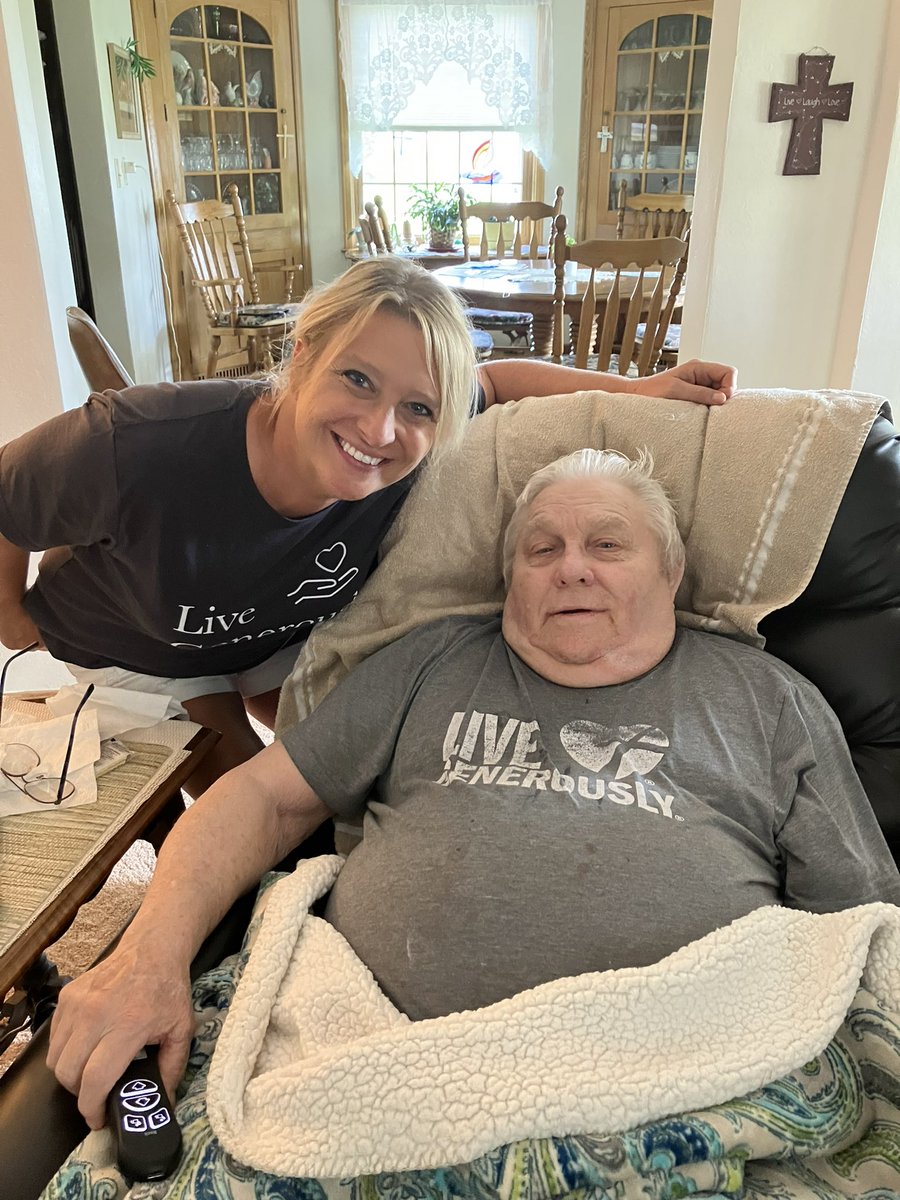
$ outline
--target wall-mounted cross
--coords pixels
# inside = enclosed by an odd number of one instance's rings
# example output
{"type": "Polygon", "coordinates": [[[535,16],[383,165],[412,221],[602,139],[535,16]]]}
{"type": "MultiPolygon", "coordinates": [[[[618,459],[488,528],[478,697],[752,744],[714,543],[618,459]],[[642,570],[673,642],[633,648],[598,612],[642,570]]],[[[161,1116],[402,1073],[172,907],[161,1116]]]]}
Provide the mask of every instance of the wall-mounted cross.
{"type": "Polygon", "coordinates": [[[794,122],[783,170],[783,175],[796,175],[819,174],[821,163],[822,123],[824,119],[848,120],[854,83],[835,85],[829,84],[834,59],[834,55],[810,55],[800,54],[797,85],[772,84],[768,121],[790,119],[794,122]]]}

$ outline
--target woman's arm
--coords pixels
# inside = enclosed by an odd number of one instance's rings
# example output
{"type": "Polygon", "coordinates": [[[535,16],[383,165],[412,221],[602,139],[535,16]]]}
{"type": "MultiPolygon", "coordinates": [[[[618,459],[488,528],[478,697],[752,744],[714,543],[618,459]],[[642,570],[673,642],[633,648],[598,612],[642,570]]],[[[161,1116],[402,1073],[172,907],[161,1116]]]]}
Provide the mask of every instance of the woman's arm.
{"type": "Polygon", "coordinates": [[[485,406],[517,400],[527,396],[545,396],[585,390],[594,390],[682,400],[709,405],[722,404],[734,393],[737,382],[737,368],[721,364],[692,360],[654,375],[633,379],[613,374],[572,368],[540,360],[511,358],[484,363],[479,369],[479,378],[485,392],[485,406]]]}
{"type": "Polygon", "coordinates": [[[16,650],[36,643],[42,645],[40,634],[23,606],[22,602],[26,589],[28,568],[30,555],[0,535],[0,642],[9,649],[16,650]]]}
{"type": "Polygon", "coordinates": [[[184,1070],[193,1030],[189,975],[190,964],[204,938],[237,898],[255,884],[261,875],[308,835],[331,813],[313,792],[279,741],[218,780],[180,819],[164,843],[154,876],[140,909],[113,953],[63,989],[53,1018],[47,1063],[64,1086],[79,1096],[79,1109],[93,1129],[104,1125],[106,1095],[137,1051],[147,1044],[160,1045],[159,1066],[170,1095],[184,1070]]]}

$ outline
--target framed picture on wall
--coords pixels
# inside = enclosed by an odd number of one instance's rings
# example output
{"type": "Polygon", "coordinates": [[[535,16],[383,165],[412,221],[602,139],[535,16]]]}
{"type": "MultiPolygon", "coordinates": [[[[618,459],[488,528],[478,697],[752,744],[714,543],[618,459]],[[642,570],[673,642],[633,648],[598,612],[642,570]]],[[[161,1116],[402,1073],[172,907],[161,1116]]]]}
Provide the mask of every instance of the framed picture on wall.
{"type": "Polygon", "coordinates": [[[121,138],[141,138],[139,108],[139,100],[136,82],[131,70],[131,61],[127,49],[110,42],[107,46],[117,134],[121,138]]]}

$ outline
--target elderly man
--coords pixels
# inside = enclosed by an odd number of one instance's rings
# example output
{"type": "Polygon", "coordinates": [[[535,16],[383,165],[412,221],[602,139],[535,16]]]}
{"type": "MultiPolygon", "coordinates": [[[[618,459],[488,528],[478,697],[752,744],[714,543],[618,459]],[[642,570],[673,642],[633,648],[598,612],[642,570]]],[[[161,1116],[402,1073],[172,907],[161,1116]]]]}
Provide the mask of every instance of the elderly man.
{"type": "Polygon", "coordinates": [[[159,1042],[161,1068],[170,1085],[182,1070],[191,1033],[188,966],[203,937],[235,898],[329,815],[366,816],[363,843],[350,856],[331,893],[326,914],[400,1008],[416,1019],[483,1005],[555,977],[655,962],[680,946],[765,904],[786,904],[824,912],[878,899],[900,902],[900,879],[855,774],[837,722],[816,690],[785,664],[740,643],[675,627],[674,600],[685,558],[671,507],[645,461],[634,463],[613,452],[582,450],[537,472],[520,497],[506,537],[508,595],[501,619],[449,618],[419,629],[368,659],[314,714],[257,757],[224,777],[188,811],[166,843],[144,905],[112,956],[64,990],[53,1025],[49,1061],[92,1125],[101,1125],[106,1093],[140,1045],[159,1042]]]}

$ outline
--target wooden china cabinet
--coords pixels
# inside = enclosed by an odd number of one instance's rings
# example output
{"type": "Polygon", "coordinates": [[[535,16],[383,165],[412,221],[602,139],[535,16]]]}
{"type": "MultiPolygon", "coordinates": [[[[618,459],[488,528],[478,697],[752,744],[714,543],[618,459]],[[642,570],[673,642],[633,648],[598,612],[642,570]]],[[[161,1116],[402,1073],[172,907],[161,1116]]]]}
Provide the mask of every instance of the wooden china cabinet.
{"type": "Polygon", "coordinates": [[[711,0],[665,0],[655,3],[631,3],[626,0],[586,0],[584,89],[582,107],[578,227],[580,238],[614,237],[618,191],[624,179],[629,195],[690,196],[694,194],[713,7],[711,0]]]}
{"type": "MultiPolygon", "coordinates": [[[[159,239],[172,302],[173,365],[177,378],[198,378],[205,370],[209,330],[200,299],[191,285],[182,247],[164,197],[170,187],[180,201],[222,198],[230,183],[238,185],[262,301],[275,302],[283,299],[284,265],[299,265],[297,294],[310,285],[306,229],[296,10],[291,0],[247,0],[238,7],[210,4],[185,5],[184,0],[138,0],[134,15],[139,49],[156,64],[157,76],[143,83],[143,91],[159,239]]],[[[233,372],[238,361],[233,348],[220,359],[220,374],[233,372]]]]}

